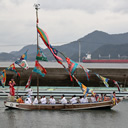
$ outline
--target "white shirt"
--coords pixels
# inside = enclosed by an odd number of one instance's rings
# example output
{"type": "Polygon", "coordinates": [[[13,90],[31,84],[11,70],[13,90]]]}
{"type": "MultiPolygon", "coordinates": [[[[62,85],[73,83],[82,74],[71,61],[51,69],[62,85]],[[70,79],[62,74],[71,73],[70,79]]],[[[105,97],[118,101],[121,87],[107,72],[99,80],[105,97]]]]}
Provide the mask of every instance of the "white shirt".
{"type": "Polygon", "coordinates": [[[29,96],[30,96],[34,93],[33,92],[31,88],[27,89],[26,91],[28,95],[29,96]]]}
{"type": "Polygon", "coordinates": [[[67,104],[67,99],[64,97],[59,101],[63,104],[67,104]]]}
{"type": "Polygon", "coordinates": [[[83,102],[83,98],[80,98],[79,101],[81,104],[83,102]]]}
{"type": "Polygon", "coordinates": [[[47,102],[46,98],[45,97],[40,99],[41,104],[46,104],[47,102]]]}
{"type": "Polygon", "coordinates": [[[96,98],[95,97],[91,97],[91,101],[94,102],[96,102],[96,98]]]}
{"type": "Polygon", "coordinates": [[[76,97],[72,97],[74,98],[70,99],[71,104],[73,104],[77,103],[77,98],[76,97]]]}
{"type": "Polygon", "coordinates": [[[82,103],[88,103],[88,101],[87,97],[83,98],[82,99],[82,103]]]}
{"type": "Polygon", "coordinates": [[[38,99],[36,97],[33,102],[33,104],[38,104],[38,99]]]}
{"type": "Polygon", "coordinates": [[[26,98],[25,100],[25,104],[31,104],[31,99],[30,98],[26,98]]]}
{"type": "Polygon", "coordinates": [[[57,101],[53,98],[50,98],[49,101],[50,104],[55,104],[56,102],[57,101]]]}

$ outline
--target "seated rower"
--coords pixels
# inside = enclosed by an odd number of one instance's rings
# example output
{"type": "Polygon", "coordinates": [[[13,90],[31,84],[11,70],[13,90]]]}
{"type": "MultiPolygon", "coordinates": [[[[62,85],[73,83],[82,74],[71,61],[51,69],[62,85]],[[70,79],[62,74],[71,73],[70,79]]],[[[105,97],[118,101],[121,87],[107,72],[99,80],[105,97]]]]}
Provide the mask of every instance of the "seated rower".
{"type": "Polygon", "coordinates": [[[31,104],[32,103],[30,97],[28,96],[25,100],[25,104],[31,104]]]}
{"type": "Polygon", "coordinates": [[[19,96],[18,100],[16,101],[19,103],[24,103],[23,98],[22,100],[22,96],[19,96]]]}
{"type": "Polygon", "coordinates": [[[16,102],[18,102],[19,96],[16,97],[16,102]]]}
{"type": "Polygon", "coordinates": [[[82,95],[81,97],[80,95],[79,102],[80,103],[84,102],[83,101],[82,95]]]}
{"type": "Polygon", "coordinates": [[[60,103],[63,104],[67,104],[67,98],[66,100],[65,95],[62,95],[61,98],[60,103]]]}
{"type": "Polygon", "coordinates": [[[113,91],[112,99],[115,105],[117,102],[117,100],[115,91],[113,91]]]}
{"type": "Polygon", "coordinates": [[[82,97],[82,103],[88,103],[88,98],[83,96],[82,97]]]}
{"type": "Polygon", "coordinates": [[[46,104],[47,102],[46,97],[44,95],[42,98],[42,95],[40,100],[41,104],[46,104]]]}
{"type": "Polygon", "coordinates": [[[100,98],[98,94],[96,94],[95,97],[97,102],[100,102],[100,98]]]}
{"type": "Polygon", "coordinates": [[[111,99],[108,97],[106,96],[108,95],[104,94],[104,101],[109,101],[111,99]]]}
{"type": "Polygon", "coordinates": [[[103,102],[104,101],[104,97],[102,92],[101,94],[100,101],[103,102]]]}
{"type": "Polygon", "coordinates": [[[34,100],[33,102],[34,106],[36,104],[38,104],[38,100],[36,96],[34,96],[34,100]]]}
{"type": "Polygon", "coordinates": [[[50,96],[49,103],[50,104],[55,104],[56,103],[56,99],[55,101],[54,96],[50,96]]]}
{"type": "Polygon", "coordinates": [[[75,95],[71,97],[73,98],[70,99],[70,103],[72,104],[76,104],[77,103],[77,99],[75,95]]]}
{"type": "Polygon", "coordinates": [[[94,102],[92,103],[96,102],[96,99],[94,95],[91,95],[91,102],[94,102]]]}
{"type": "Polygon", "coordinates": [[[80,96],[79,101],[79,103],[88,103],[88,100],[86,96],[84,99],[84,96],[80,96]]]}

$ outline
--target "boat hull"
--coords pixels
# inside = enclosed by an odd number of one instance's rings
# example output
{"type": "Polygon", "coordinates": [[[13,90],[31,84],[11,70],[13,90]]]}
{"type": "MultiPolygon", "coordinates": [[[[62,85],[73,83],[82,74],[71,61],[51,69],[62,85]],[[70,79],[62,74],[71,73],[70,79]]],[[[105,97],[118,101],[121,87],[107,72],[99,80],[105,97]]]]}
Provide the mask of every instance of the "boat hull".
{"type": "Polygon", "coordinates": [[[110,59],[106,60],[108,59],[99,60],[101,59],[97,60],[99,59],[95,60],[91,59],[93,60],[85,60],[87,59],[84,60],[83,58],[82,62],[85,63],[128,63],[128,60],[123,59],[125,60],[116,59],[112,59],[108,60],[110,59]]]}
{"type": "Polygon", "coordinates": [[[35,105],[29,104],[20,103],[12,102],[5,101],[4,103],[5,107],[18,109],[29,110],[79,110],[94,109],[109,109],[113,107],[114,106],[115,106],[113,103],[113,101],[109,101],[101,102],[92,103],[76,104],[46,104],[42,105],[44,104],[39,104],[35,105]]]}

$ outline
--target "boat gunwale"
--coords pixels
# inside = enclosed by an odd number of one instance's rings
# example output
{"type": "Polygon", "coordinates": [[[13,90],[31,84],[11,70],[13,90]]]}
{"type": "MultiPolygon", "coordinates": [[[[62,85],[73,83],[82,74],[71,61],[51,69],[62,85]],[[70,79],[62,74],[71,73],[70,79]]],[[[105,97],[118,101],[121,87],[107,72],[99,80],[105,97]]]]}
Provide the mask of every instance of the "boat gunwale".
{"type": "Polygon", "coordinates": [[[69,104],[33,104],[35,105],[31,104],[27,104],[14,102],[8,101],[5,102],[5,106],[11,108],[21,109],[28,110],[80,110],[89,109],[104,108],[109,107],[111,108],[116,105],[114,105],[112,100],[108,101],[101,102],[89,103],[85,103],[69,104]],[[11,106],[7,105],[6,104],[7,103],[11,103],[15,104],[11,106]],[[53,108],[55,107],[60,107],[58,108],[53,108]]]}

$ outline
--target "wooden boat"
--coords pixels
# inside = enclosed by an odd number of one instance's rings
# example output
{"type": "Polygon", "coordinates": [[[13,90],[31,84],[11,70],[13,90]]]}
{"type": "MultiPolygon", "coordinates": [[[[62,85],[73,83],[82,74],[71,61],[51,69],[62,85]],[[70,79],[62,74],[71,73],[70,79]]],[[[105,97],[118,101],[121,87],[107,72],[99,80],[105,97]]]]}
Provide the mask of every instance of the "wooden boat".
{"type": "MultiPolygon", "coordinates": [[[[90,103],[84,103],[68,104],[37,104],[35,105],[31,104],[19,103],[15,102],[7,101],[4,102],[5,107],[18,109],[29,110],[79,110],[94,109],[109,109],[115,106],[117,104],[113,104],[115,103],[111,100],[109,101],[100,102],[90,103]]],[[[39,80],[37,75],[37,97],[39,100],[39,80]]],[[[36,15],[38,19],[38,4],[36,4],[35,7],[36,11],[36,15]]],[[[38,48],[38,31],[37,33],[37,50],[38,48]]],[[[118,103],[123,99],[118,99],[117,103],[118,103]]],[[[38,28],[38,23],[37,26],[38,28]]],[[[75,76],[74,77],[75,79],[75,76]]]]}
{"type": "MultiPolygon", "coordinates": [[[[110,109],[116,105],[117,104],[114,104],[112,100],[108,101],[100,102],[91,103],[87,103],[79,104],[81,103],[73,104],[35,104],[37,105],[29,104],[20,103],[5,101],[4,104],[5,106],[9,108],[21,109],[26,110],[80,110],[95,109],[110,109]]],[[[123,99],[118,99],[117,103],[118,103],[123,99]]]]}

